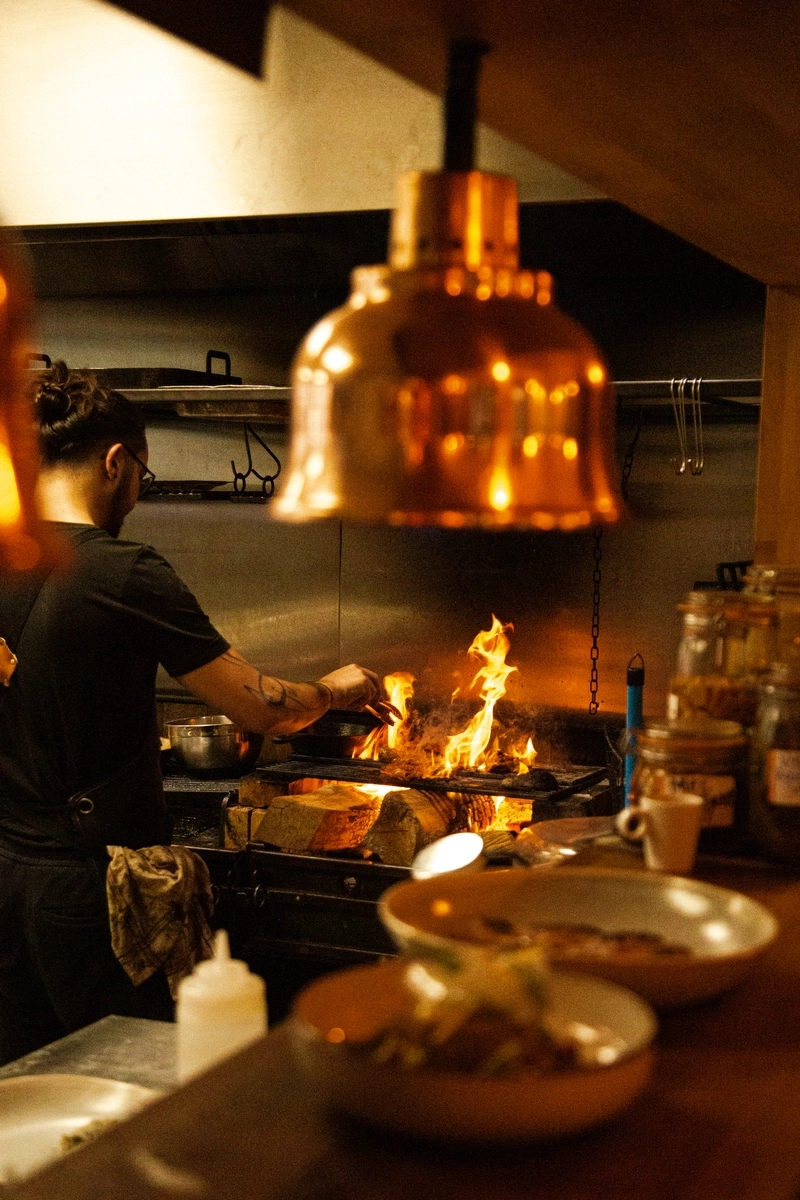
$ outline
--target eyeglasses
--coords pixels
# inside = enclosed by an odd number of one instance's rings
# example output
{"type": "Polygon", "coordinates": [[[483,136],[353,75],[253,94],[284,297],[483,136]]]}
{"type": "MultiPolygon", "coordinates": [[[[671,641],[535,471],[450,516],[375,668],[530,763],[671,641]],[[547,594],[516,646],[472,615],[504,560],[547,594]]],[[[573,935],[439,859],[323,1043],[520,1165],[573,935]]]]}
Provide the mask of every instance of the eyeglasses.
{"type": "Polygon", "coordinates": [[[139,490],[139,500],[149,491],[156,479],[155,474],[146,465],[126,444],[122,443],[123,447],[141,468],[143,473],[140,475],[139,490]]]}

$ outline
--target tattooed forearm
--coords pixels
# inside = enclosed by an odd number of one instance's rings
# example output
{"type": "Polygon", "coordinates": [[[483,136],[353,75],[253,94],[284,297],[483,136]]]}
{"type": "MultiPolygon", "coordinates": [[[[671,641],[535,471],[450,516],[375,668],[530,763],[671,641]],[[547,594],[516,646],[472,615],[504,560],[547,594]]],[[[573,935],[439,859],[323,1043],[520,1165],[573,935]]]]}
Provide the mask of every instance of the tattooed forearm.
{"type": "Polygon", "coordinates": [[[232,648],[206,666],[181,678],[181,682],[208,704],[229,716],[235,723],[261,733],[290,732],[308,725],[330,708],[334,699],[334,688],[325,682],[290,682],[268,675],[251,664],[232,648]]]}
{"type": "Polygon", "coordinates": [[[246,683],[243,689],[269,707],[277,709],[283,708],[290,712],[300,712],[313,711],[318,705],[306,703],[298,692],[290,685],[276,678],[266,676],[258,671],[258,680],[256,688],[246,683]]]}
{"type": "Polygon", "coordinates": [[[246,684],[244,686],[245,691],[270,706],[275,708],[286,707],[287,691],[284,685],[279,680],[268,677],[259,672],[257,688],[246,684]]]}

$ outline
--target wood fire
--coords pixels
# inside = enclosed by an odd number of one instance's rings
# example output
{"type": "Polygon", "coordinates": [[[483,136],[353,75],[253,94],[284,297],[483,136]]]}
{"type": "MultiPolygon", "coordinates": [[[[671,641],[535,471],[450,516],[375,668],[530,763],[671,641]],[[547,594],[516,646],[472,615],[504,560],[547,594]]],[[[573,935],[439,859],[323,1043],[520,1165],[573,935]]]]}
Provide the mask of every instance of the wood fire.
{"type": "Polygon", "coordinates": [[[504,777],[526,775],[537,758],[532,739],[500,726],[495,713],[497,702],[505,695],[508,678],[518,670],[506,662],[510,644],[507,633],[513,628],[493,617],[490,630],[480,630],[467,651],[478,667],[465,690],[457,689],[450,700],[477,698],[481,705],[461,729],[453,733],[431,732],[412,707],[415,678],[409,673],[399,671],[384,677],[384,691],[399,717],[372,732],[357,757],[363,760],[378,760],[395,781],[415,780],[415,787],[306,778],[282,785],[259,780],[257,775],[242,781],[239,807],[252,807],[245,840],[266,842],[288,851],[359,851],[393,865],[409,865],[420,848],[451,832],[509,828],[531,820],[532,800],[458,790],[458,774],[482,772],[504,777]],[[426,790],[423,781],[453,777],[453,790],[426,790]]]}

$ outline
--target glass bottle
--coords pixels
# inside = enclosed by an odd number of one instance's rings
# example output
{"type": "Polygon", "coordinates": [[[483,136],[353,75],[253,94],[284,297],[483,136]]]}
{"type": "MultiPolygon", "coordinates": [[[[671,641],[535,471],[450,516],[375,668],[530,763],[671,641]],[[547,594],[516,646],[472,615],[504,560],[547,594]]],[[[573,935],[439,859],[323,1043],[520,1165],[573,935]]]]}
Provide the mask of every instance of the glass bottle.
{"type": "Polygon", "coordinates": [[[771,661],[800,661],[800,566],[754,565],[749,568],[745,578],[745,596],[767,603],[772,602],[776,611],[776,643],[771,661]]]}
{"type": "Polygon", "coordinates": [[[667,713],[671,720],[694,720],[710,718],[735,721],[748,728],[754,724],[758,699],[758,678],[774,657],[776,616],[774,601],[770,596],[713,591],[690,592],[685,602],[678,606],[684,617],[675,673],[671,681],[667,713]]]}
{"type": "Polygon", "coordinates": [[[774,664],[761,686],[757,719],[752,739],[750,802],[750,828],[761,849],[771,857],[800,865],[800,661],[774,664]]]}
{"type": "Polygon", "coordinates": [[[748,740],[740,723],[707,719],[703,721],[650,721],[638,735],[637,762],[632,781],[633,804],[642,796],[658,798],[678,791],[698,794],[705,800],[700,841],[701,850],[735,852],[742,849],[746,841],[748,805],[748,740]]]}

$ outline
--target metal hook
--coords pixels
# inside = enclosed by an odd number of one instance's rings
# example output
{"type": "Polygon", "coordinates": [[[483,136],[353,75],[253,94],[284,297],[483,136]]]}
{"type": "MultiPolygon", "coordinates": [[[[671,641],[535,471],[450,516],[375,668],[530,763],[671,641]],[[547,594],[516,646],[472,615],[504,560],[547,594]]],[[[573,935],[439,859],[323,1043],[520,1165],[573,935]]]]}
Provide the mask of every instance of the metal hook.
{"type": "Polygon", "coordinates": [[[271,497],[274,493],[275,481],[281,473],[281,464],[277,457],[249,424],[243,426],[245,446],[247,455],[247,472],[238,472],[235,462],[231,459],[231,466],[233,473],[233,487],[235,493],[245,493],[247,485],[246,481],[252,475],[261,482],[261,491],[265,498],[271,497]],[[276,465],[276,469],[273,474],[261,474],[254,468],[250,443],[250,435],[254,438],[270,457],[276,465]]]}
{"type": "Polygon", "coordinates": [[[691,396],[693,423],[694,447],[694,454],[690,460],[692,476],[696,476],[702,473],[704,465],[704,452],[702,414],[700,403],[701,388],[702,380],[698,378],[692,381],[691,390],[691,396]]]}
{"type": "Polygon", "coordinates": [[[671,457],[671,463],[677,475],[682,475],[685,471],[688,463],[687,454],[687,435],[685,397],[686,378],[677,381],[673,378],[670,384],[670,397],[675,418],[679,445],[680,463],[677,457],[671,457]]]}

